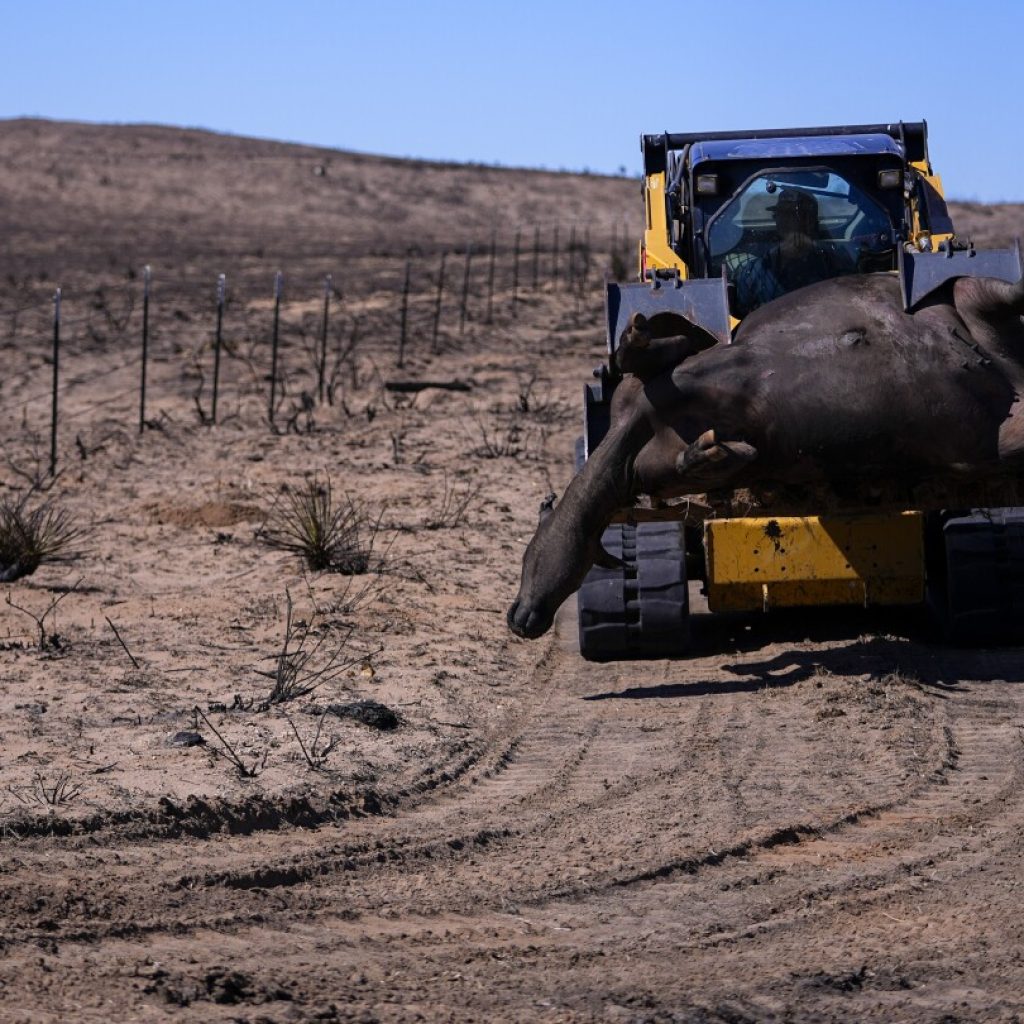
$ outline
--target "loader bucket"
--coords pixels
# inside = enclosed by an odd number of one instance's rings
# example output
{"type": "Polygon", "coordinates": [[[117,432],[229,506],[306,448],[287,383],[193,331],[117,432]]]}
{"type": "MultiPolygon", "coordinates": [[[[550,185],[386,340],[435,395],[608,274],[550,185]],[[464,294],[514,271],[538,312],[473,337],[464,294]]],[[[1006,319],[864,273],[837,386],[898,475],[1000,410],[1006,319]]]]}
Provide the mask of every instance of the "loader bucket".
{"type": "Polygon", "coordinates": [[[928,296],[948,281],[960,277],[989,277],[1016,284],[1021,278],[1023,267],[1019,239],[1012,248],[996,250],[976,250],[972,248],[957,251],[951,247],[936,253],[918,253],[899,250],[899,269],[904,305],[908,312],[912,311],[928,296]]]}
{"type": "Polygon", "coordinates": [[[606,315],[609,354],[614,354],[623,332],[634,314],[638,312],[650,321],[662,313],[679,316],[704,331],[721,344],[729,344],[731,339],[730,321],[726,280],[722,278],[681,280],[677,278],[666,280],[655,279],[650,283],[617,284],[609,282],[606,287],[606,315]]]}

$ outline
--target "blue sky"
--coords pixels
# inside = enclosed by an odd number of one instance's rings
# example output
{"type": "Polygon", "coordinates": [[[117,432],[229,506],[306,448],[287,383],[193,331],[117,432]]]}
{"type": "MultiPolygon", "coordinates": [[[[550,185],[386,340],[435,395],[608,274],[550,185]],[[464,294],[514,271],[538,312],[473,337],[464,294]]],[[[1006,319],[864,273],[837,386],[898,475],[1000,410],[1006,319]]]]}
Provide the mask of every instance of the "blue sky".
{"type": "Polygon", "coordinates": [[[147,3],[143,0],[0,0],[0,118],[27,115],[104,122],[153,122],[197,127],[383,154],[552,168],[639,171],[639,133],[928,119],[933,159],[951,198],[1024,201],[1019,69],[1024,37],[1024,3],[1007,0],[933,0],[929,3],[681,0],[656,4],[573,0],[494,0],[490,3],[296,0],[147,3]]]}

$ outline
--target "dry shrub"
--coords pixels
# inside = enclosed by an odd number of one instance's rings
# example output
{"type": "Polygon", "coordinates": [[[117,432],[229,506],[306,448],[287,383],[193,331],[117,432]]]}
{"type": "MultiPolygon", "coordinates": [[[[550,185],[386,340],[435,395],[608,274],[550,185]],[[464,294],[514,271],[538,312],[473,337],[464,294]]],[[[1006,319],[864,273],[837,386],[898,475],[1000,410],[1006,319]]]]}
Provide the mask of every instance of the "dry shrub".
{"type": "Polygon", "coordinates": [[[308,622],[296,622],[293,615],[293,603],[290,593],[286,590],[286,618],[283,648],[277,656],[274,672],[266,673],[274,682],[264,706],[280,704],[308,695],[325,683],[331,681],[353,666],[368,659],[366,654],[354,654],[346,647],[354,627],[349,628],[345,636],[335,643],[334,649],[324,658],[316,659],[328,634],[324,632],[309,645],[314,620],[312,616],[308,622]]]}
{"type": "Polygon", "coordinates": [[[573,419],[577,414],[576,408],[560,396],[552,393],[550,381],[541,378],[535,369],[528,377],[519,377],[517,386],[518,392],[513,411],[519,414],[529,416],[542,423],[552,423],[563,422],[573,419]]]}
{"type": "Polygon", "coordinates": [[[261,539],[272,547],[300,555],[311,570],[336,572],[346,575],[358,575],[369,571],[375,559],[373,551],[383,511],[373,519],[363,504],[346,494],[339,502],[335,501],[330,478],[321,482],[313,477],[299,487],[286,489],[258,532],[261,539]]]}
{"type": "Polygon", "coordinates": [[[480,441],[471,450],[472,455],[487,459],[510,458],[516,459],[525,455],[527,448],[526,432],[520,422],[519,416],[515,414],[510,418],[494,418],[489,422],[479,416],[475,422],[476,432],[480,441]]]}
{"type": "Polygon", "coordinates": [[[478,497],[480,490],[467,482],[461,490],[457,484],[449,480],[446,469],[443,476],[443,485],[438,504],[431,511],[425,523],[426,530],[435,530],[456,528],[464,524],[469,507],[478,497]]]}
{"type": "Polygon", "coordinates": [[[42,563],[65,561],[74,556],[74,547],[84,534],[83,528],[76,525],[70,513],[51,498],[33,505],[30,492],[19,498],[0,497],[0,582],[8,582],[34,573],[42,563]]]}

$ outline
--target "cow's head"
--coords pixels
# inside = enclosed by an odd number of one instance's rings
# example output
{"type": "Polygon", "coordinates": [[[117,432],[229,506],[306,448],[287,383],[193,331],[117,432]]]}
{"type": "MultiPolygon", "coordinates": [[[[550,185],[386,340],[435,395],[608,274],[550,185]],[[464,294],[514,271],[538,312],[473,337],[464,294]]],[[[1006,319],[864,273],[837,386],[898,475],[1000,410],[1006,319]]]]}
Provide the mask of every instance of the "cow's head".
{"type": "Polygon", "coordinates": [[[507,614],[508,626],[513,633],[527,639],[537,638],[549,630],[559,607],[579,587],[592,565],[597,564],[610,568],[621,564],[601,548],[600,535],[587,537],[574,513],[574,502],[568,499],[555,508],[555,494],[549,494],[541,504],[537,529],[524,554],[520,589],[507,614]]]}

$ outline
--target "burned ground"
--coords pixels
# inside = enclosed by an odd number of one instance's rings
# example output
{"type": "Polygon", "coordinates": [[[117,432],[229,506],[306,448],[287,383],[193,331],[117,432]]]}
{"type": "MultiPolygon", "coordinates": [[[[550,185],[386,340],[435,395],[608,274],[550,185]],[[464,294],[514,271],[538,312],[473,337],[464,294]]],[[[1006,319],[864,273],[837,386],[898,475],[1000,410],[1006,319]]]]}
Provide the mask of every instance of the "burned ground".
{"type": "MultiPolygon", "coordinates": [[[[503,624],[539,499],[569,479],[583,380],[602,355],[600,280],[611,263],[610,241],[638,228],[635,181],[393,161],[188,132],[12,122],[0,126],[3,497],[39,480],[86,531],[76,558],[3,586],[0,608],[0,831],[3,909],[0,1017],[12,1020],[1013,1020],[1021,1012],[1022,666],[1017,650],[957,651],[937,646],[918,617],[860,613],[695,620],[696,654],[688,661],[592,666],[578,660],[571,607],[543,642],[517,642],[503,624]],[[354,499],[378,527],[368,573],[315,573],[261,538],[282,493],[314,477],[354,499]],[[50,293],[65,289],[58,477],[48,484],[50,293]],[[293,638],[306,637],[315,689],[272,702],[291,603],[293,638]],[[266,420],[271,281],[285,271],[281,399],[273,428],[266,420]],[[141,271],[154,266],[153,347],[146,428],[137,428],[141,271]],[[219,423],[209,423],[214,283],[225,272],[230,287],[219,423]],[[322,274],[335,275],[329,351],[340,362],[324,402],[315,391],[315,356],[322,274]],[[411,251],[413,282],[404,368],[396,367],[402,276],[411,251]],[[450,275],[436,344],[432,335],[436,272],[447,249],[450,275]],[[476,245],[467,317],[460,331],[459,291],[466,244],[476,245]],[[488,318],[486,254],[493,232],[501,257],[488,318]],[[466,389],[386,390],[398,380],[466,385],[466,389]],[[519,228],[522,249],[516,306],[509,258],[519,228]],[[544,247],[536,288],[531,263],[535,227],[544,247]],[[557,274],[549,264],[556,225],[563,253],[557,274]]],[[[1018,231],[1020,207],[953,208],[979,243],[1004,243],[1018,231]]]]}

